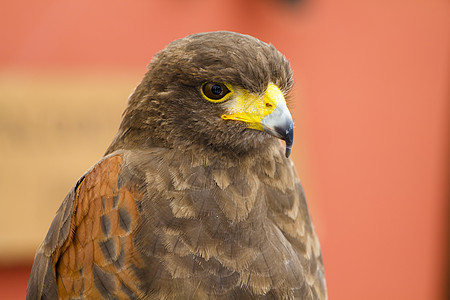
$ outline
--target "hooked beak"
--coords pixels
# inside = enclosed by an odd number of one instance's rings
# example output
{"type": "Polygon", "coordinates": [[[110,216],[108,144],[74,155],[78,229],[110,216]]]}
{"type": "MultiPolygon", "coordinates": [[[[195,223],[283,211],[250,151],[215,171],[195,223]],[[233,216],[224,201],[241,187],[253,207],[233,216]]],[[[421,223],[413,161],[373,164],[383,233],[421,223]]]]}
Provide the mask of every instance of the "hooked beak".
{"type": "Polygon", "coordinates": [[[285,99],[283,94],[275,84],[269,84],[263,97],[258,97],[245,92],[235,96],[236,98],[231,107],[231,114],[222,115],[222,119],[236,120],[246,122],[248,128],[264,131],[286,142],[286,158],[291,154],[293,142],[294,129],[292,117],[287,107],[285,99]]]}
{"type": "Polygon", "coordinates": [[[272,135],[285,141],[286,145],[286,153],[285,151],[286,158],[290,156],[292,150],[294,133],[294,129],[292,117],[286,105],[286,101],[280,101],[273,112],[262,119],[261,123],[265,131],[272,135]]]}

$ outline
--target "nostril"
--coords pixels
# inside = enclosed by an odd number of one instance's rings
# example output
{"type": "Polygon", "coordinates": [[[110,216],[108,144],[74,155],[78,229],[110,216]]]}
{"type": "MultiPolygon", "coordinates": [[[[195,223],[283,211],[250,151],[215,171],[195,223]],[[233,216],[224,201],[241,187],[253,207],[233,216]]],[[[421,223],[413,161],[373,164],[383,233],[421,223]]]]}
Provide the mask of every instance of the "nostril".
{"type": "Polygon", "coordinates": [[[273,105],[267,102],[266,104],[265,102],[265,106],[268,108],[274,107],[273,106],[273,105]]]}

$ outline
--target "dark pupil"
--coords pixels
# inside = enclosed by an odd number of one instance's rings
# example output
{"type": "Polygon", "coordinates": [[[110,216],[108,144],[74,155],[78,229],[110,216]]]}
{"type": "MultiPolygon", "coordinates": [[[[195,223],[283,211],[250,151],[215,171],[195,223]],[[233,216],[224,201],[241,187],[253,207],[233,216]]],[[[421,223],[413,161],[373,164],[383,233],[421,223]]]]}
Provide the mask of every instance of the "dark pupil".
{"type": "Polygon", "coordinates": [[[220,85],[216,84],[211,87],[211,92],[215,95],[220,95],[223,91],[222,87],[220,85]]]}

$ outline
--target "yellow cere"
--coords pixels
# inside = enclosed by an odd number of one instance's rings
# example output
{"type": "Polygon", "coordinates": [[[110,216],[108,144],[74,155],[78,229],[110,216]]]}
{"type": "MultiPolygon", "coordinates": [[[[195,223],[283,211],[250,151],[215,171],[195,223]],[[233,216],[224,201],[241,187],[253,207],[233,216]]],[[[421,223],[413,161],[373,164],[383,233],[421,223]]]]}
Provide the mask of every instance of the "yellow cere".
{"type": "Polygon", "coordinates": [[[285,101],[283,94],[275,84],[269,84],[263,97],[259,97],[242,89],[235,89],[235,97],[230,101],[229,114],[221,115],[222,119],[229,120],[234,120],[246,122],[248,124],[248,128],[264,131],[263,126],[261,124],[262,119],[274,111],[277,105],[281,101],[285,101]]]}

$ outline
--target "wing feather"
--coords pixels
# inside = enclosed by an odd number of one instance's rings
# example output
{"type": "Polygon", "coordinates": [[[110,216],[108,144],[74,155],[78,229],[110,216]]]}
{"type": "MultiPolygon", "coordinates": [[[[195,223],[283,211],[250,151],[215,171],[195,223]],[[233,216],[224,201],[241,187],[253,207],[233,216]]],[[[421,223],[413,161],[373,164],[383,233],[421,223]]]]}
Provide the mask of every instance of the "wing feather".
{"type": "Polygon", "coordinates": [[[86,298],[112,297],[127,298],[131,295],[135,298],[139,298],[140,293],[140,286],[132,267],[139,261],[137,252],[134,248],[133,236],[140,217],[137,209],[138,203],[142,198],[137,187],[128,180],[121,179],[125,184],[118,186],[119,178],[123,176],[121,172],[123,160],[122,154],[108,155],[98,163],[81,178],[69,193],[58,210],[47,235],[37,252],[27,287],[27,299],[86,298]]]}

